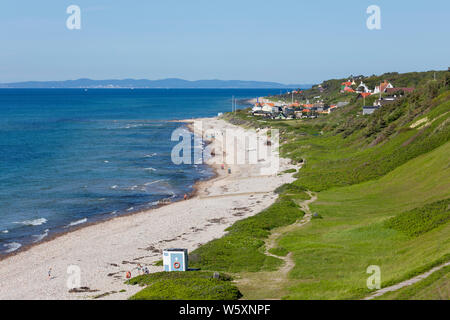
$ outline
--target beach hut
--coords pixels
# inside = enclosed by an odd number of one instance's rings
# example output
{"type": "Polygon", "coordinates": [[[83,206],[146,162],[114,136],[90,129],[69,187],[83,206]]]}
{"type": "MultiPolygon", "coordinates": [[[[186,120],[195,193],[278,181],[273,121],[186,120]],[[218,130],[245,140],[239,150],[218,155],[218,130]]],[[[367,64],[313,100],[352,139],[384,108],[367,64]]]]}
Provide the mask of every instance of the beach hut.
{"type": "Polygon", "coordinates": [[[173,248],[171,249],[167,249],[163,250],[163,261],[164,271],[170,272],[175,271],[188,271],[188,249],[181,249],[173,248]]]}

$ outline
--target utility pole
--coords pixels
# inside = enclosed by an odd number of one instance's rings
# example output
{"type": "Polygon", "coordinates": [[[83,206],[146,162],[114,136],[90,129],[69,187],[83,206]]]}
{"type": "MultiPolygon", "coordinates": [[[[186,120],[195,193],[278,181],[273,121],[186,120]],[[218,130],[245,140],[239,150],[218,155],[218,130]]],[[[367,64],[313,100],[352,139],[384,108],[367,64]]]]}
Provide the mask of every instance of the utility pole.
{"type": "Polygon", "coordinates": [[[380,81],[380,85],[379,90],[380,91],[379,94],[379,99],[381,100],[382,95],[381,92],[382,94],[381,86],[382,88],[382,84],[380,81]]]}

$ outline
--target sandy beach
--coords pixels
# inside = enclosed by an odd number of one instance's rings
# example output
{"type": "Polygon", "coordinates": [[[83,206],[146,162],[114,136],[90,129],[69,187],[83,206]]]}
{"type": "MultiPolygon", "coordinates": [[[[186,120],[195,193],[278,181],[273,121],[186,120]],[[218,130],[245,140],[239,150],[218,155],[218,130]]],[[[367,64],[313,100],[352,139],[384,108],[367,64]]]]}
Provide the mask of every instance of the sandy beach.
{"type": "MultiPolygon", "coordinates": [[[[147,266],[153,272],[162,271],[162,267],[156,267],[151,265],[162,258],[161,250],[167,248],[186,248],[190,251],[207,242],[224,235],[224,230],[236,221],[253,215],[268,207],[276,200],[277,196],[273,191],[280,185],[294,181],[292,174],[283,174],[261,175],[260,169],[267,166],[267,158],[259,158],[257,164],[226,165],[224,169],[218,164],[216,156],[228,150],[222,150],[220,138],[207,136],[214,154],[207,162],[216,169],[217,175],[214,179],[198,183],[196,195],[186,200],[165,205],[158,208],[116,218],[84,227],[39,244],[0,261],[0,299],[126,299],[142,288],[124,284],[126,271],[130,271],[134,277],[138,274],[137,265],[147,266]],[[81,287],[85,287],[84,292],[70,292],[67,283],[69,276],[66,269],[72,265],[78,266],[81,271],[81,287]],[[52,268],[51,277],[48,276],[48,268],[52,268]]],[[[232,129],[237,127],[216,118],[202,119],[203,131],[232,129]]],[[[280,159],[280,172],[293,167],[287,159],[280,159]]],[[[248,151],[246,146],[237,145],[237,149],[248,151]]]]}

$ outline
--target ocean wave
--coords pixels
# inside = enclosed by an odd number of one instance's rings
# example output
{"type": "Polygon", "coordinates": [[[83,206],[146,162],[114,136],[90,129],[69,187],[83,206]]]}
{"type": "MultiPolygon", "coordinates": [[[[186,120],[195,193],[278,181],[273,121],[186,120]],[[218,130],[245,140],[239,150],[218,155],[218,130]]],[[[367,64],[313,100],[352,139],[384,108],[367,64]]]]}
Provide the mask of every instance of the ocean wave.
{"type": "Polygon", "coordinates": [[[9,230],[5,229],[6,230],[1,231],[1,233],[5,234],[9,233],[9,230]]]}
{"type": "Polygon", "coordinates": [[[147,167],[149,168],[144,168],[144,170],[149,171],[154,171],[158,170],[152,167],[147,167]]]}
{"type": "Polygon", "coordinates": [[[143,157],[148,158],[149,158],[153,157],[157,155],[157,153],[150,153],[152,154],[148,154],[143,157]]]}
{"type": "Polygon", "coordinates": [[[147,186],[160,182],[168,180],[166,179],[160,179],[158,180],[157,180],[145,183],[144,185],[147,186]]]}
{"type": "Polygon", "coordinates": [[[37,235],[33,235],[34,240],[33,242],[35,243],[40,241],[46,237],[48,236],[49,229],[46,229],[43,234],[37,235]]]}
{"type": "Polygon", "coordinates": [[[18,249],[22,246],[20,243],[16,242],[12,242],[10,243],[9,243],[2,245],[8,249],[4,251],[6,252],[4,253],[10,253],[17,250],[18,249]]]}
{"type": "Polygon", "coordinates": [[[130,211],[134,210],[134,207],[131,207],[126,210],[126,211],[130,211]]]}
{"type": "Polygon", "coordinates": [[[66,227],[66,228],[74,226],[85,223],[86,221],[87,223],[87,218],[85,218],[69,223],[66,227]]]}
{"type": "Polygon", "coordinates": [[[30,226],[38,226],[46,223],[47,221],[47,219],[43,218],[37,218],[39,219],[29,220],[25,220],[21,222],[15,222],[16,224],[20,224],[30,226]]]}
{"type": "Polygon", "coordinates": [[[109,188],[113,189],[117,189],[118,187],[118,185],[114,185],[109,188]]]}

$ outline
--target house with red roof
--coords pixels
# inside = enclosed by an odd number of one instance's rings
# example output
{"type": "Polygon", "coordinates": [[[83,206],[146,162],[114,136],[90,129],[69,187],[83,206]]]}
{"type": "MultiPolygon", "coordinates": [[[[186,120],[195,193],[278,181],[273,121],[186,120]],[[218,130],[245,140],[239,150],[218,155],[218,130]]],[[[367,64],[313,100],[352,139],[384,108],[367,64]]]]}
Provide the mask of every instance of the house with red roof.
{"type": "Polygon", "coordinates": [[[356,91],[350,87],[345,87],[343,90],[343,92],[348,92],[353,93],[356,91]]]}
{"type": "Polygon", "coordinates": [[[375,94],[378,93],[385,93],[387,89],[391,89],[395,87],[392,84],[386,80],[384,80],[384,82],[379,85],[381,86],[376,86],[373,93],[375,94]]]}
{"type": "Polygon", "coordinates": [[[369,92],[363,92],[359,94],[357,98],[361,98],[359,97],[366,98],[368,97],[373,94],[369,92]]]}

